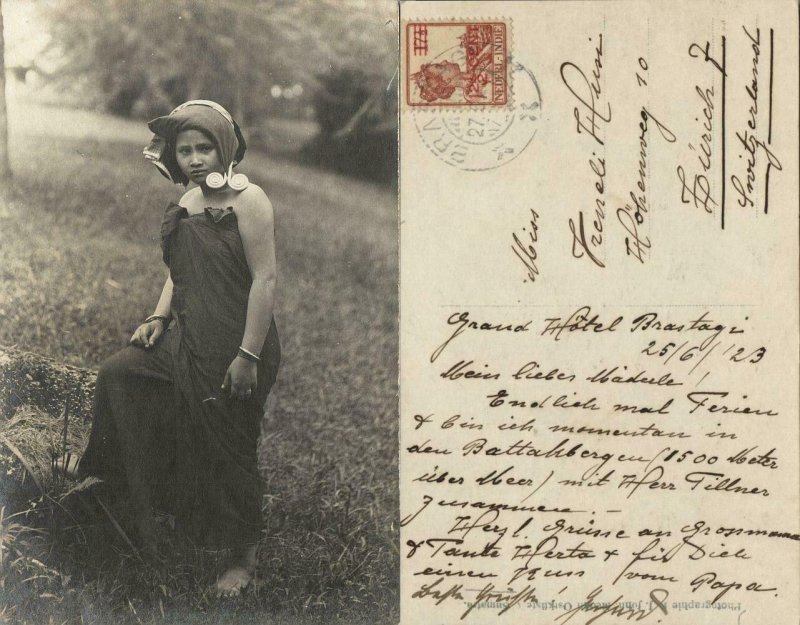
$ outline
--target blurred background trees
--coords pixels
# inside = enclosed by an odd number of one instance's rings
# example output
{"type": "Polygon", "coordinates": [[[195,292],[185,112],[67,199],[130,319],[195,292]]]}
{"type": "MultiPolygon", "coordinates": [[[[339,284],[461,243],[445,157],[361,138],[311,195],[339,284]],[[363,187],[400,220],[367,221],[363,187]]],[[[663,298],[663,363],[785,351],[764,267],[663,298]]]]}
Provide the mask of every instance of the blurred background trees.
{"type": "Polygon", "coordinates": [[[275,119],[316,122],[316,134],[310,138],[294,137],[297,156],[341,171],[388,179],[396,173],[396,60],[397,34],[396,5],[393,0],[172,0],[163,3],[152,0],[57,0],[43,3],[51,37],[47,55],[56,60],[47,76],[58,83],[65,96],[82,106],[100,108],[117,115],[148,118],[167,113],[174,106],[188,99],[213,99],[227,107],[246,130],[252,143],[271,149],[276,137],[275,119]]]}
{"type": "Polygon", "coordinates": [[[9,157],[8,126],[5,81],[5,64],[4,23],[2,11],[2,0],[0,0],[0,198],[4,195],[11,178],[11,171],[9,157]]]}

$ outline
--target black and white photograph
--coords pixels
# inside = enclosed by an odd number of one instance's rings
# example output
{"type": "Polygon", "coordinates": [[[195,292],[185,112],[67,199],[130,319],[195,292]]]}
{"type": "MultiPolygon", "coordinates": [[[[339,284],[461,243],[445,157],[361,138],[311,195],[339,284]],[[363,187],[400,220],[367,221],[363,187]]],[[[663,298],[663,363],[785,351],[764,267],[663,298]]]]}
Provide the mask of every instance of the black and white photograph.
{"type": "Polygon", "coordinates": [[[399,622],[397,85],[398,5],[392,0],[0,0],[0,564],[0,624],[393,624],[399,622]]]}

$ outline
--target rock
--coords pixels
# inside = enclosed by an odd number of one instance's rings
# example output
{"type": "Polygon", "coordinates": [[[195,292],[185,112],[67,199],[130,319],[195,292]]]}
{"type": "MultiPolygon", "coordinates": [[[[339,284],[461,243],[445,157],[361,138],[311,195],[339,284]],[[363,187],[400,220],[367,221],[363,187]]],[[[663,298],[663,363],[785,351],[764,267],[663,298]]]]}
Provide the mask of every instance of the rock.
{"type": "Polygon", "coordinates": [[[96,377],[95,371],[63,364],[51,359],[32,353],[9,348],[0,348],[0,404],[3,419],[9,418],[20,405],[28,405],[39,409],[53,416],[60,415],[68,401],[70,417],[87,419],[91,418],[91,409],[96,377]]]}

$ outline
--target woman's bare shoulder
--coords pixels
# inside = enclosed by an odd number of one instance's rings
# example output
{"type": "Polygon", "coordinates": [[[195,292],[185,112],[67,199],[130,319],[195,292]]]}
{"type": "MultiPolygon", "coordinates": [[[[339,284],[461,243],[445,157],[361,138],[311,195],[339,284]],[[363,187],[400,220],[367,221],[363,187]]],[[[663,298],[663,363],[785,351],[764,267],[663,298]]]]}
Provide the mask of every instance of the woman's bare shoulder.
{"type": "Polygon", "coordinates": [[[259,218],[272,218],[273,211],[273,207],[268,197],[262,188],[255,184],[251,183],[248,187],[239,193],[236,200],[234,211],[238,213],[259,218]]]}
{"type": "Polygon", "coordinates": [[[185,192],[181,197],[178,203],[180,205],[189,208],[193,201],[196,201],[198,194],[202,195],[200,187],[193,187],[185,192]]]}

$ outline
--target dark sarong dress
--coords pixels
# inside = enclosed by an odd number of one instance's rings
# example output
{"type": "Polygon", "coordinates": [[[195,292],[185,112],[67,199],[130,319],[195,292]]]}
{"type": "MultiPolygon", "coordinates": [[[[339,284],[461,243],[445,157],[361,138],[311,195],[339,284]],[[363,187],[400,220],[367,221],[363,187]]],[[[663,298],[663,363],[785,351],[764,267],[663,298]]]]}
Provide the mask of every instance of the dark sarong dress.
{"type": "Polygon", "coordinates": [[[161,228],[164,262],[169,266],[173,284],[172,310],[173,322],[157,344],[147,350],[130,345],[107,360],[100,367],[96,386],[92,433],[79,468],[81,475],[96,475],[129,497],[132,505],[140,509],[152,506],[174,513],[178,524],[193,538],[203,544],[233,547],[257,542],[261,526],[261,483],[257,463],[257,444],[266,398],[276,378],[281,353],[274,318],[260,355],[256,393],[248,400],[231,399],[220,388],[229,365],[235,358],[244,333],[248,299],[252,281],[238,229],[237,218],[232,209],[208,209],[191,217],[181,205],[169,204],[161,228]]]}

